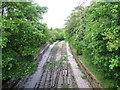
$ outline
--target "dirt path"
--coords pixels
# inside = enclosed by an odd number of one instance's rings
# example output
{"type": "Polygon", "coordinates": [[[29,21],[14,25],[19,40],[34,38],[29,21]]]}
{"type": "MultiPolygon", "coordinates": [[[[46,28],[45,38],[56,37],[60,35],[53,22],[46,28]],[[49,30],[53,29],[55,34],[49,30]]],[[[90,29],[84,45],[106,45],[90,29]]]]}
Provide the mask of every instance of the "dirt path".
{"type": "Polygon", "coordinates": [[[48,49],[43,56],[43,57],[40,61],[37,68],[37,71],[27,79],[19,85],[19,88],[36,88],[36,89],[39,88],[89,88],[89,84],[86,80],[82,79],[82,74],[77,65],[77,64],[74,59],[70,51],[68,50],[70,49],[67,43],[63,41],[60,42],[56,43],[55,43],[48,48],[48,49]]]}

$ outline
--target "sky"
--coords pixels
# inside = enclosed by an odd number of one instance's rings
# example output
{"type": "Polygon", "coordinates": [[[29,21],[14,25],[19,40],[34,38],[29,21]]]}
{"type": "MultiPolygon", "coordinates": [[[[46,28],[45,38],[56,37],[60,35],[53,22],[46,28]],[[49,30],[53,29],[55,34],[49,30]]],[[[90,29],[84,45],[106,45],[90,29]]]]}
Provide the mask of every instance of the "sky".
{"type": "Polygon", "coordinates": [[[78,6],[82,1],[83,3],[83,0],[32,0],[37,3],[41,6],[47,6],[48,8],[48,12],[47,13],[43,15],[43,22],[46,23],[47,23],[48,27],[48,28],[52,28],[50,27],[55,28],[63,28],[65,23],[66,18],[69,16],[74,8],[74,7],[78,6]]]}

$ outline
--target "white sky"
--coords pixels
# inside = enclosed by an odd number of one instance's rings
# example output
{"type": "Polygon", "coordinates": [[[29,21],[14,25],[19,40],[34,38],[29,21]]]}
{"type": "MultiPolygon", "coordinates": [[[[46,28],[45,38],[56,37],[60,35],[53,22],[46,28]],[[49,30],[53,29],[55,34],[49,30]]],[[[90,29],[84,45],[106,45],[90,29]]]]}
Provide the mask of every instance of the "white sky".
{"type": "Polygon", "coordinates": [[[64,27],[65,20],[67,17],[68,16],[69,16],[74,8],[75,7],[79,5],[80,1],[84,1],[82,0],[32,0],[37,3],[41,6],[47,6],[48,7],[48,11],[45,15],[44,13],[43,19],[44,17],[43,22],[47,23],[48,27],[48,28],[52,28],[50,27],[55,28],[60,28],[64,27]]]}

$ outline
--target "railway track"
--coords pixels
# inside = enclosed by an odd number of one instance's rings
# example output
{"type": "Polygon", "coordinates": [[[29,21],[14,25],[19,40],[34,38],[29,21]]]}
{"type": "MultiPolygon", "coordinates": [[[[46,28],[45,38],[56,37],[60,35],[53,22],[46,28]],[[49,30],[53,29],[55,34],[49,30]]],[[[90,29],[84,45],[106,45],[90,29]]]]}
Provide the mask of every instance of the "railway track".
{"type": "Polygon", "coordinates": [[[36,85],[35,88],[39,89],[40,88],[67,88],[75,86],[76,84],[74,79],[72,73],[70,66],[67,60],[66,44],[64,43],[63,42],[61,48],[62,46],[62,48],[60,52],[61,53],[61,57],[60,60],[58,60],[56,59],[56,55],[52,55],[48,60],[44,66],[43,69],[44,69],[42,73],[42,75],[39,81],[36,85]]]}
{"type": "Polygon", "coordinates": [[[24,78],[18,82],[18,84],[13,88],[19,88],[17,89],[22,88],[24,89],[29,88],[34,88],[32,89],[37,90],[41,88],[44,89],[49,88],[53,89],[58,88],[78,88],[78,84],[76,83],[75,74],[74,76],[73,71],[70,63],[69,62],[67,53],[67,49],[66,42],[62,41],[61,42],[55,43],[51,48],[51,45],[42,57],[41,60],[36,60],[40,62],[38,62],[38,66],[37,70],[33,75],[29,75],[24,78]],[[50,47],[51,49],[51,50],[49,49],[50,47]]]}

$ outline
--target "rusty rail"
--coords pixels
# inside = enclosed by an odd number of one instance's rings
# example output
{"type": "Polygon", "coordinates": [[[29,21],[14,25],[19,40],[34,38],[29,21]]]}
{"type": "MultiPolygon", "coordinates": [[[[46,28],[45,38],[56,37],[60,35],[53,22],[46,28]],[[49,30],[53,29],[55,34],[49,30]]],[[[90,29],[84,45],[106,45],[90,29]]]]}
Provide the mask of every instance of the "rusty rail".
{"type": "Polygon", "coordinates": [[[89,82],[93,89],[94,88],[96,90],[102,90],[99,88],[101,88],[100,84],[98,80],[96,78],[87,68],[78,57],[79,56],[75,55],[75,53],[71,47],[70,45],[70,50],[73,55],[73,56],[75,59],[77,63],[81,68],[83,72],[87,77],[88,82],[89,82]]]}

